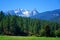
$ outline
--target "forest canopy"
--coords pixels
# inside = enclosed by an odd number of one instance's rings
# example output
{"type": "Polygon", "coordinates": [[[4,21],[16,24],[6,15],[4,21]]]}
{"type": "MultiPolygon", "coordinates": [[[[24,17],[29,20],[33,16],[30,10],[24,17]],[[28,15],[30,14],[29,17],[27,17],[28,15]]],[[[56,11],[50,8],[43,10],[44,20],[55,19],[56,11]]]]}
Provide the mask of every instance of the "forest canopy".
{"type": "Polygon", "coordinates": [[[22,36],[34,36],[32,35],[37,36],[42,36],[53,37],[57,37],[55,36],[60,37],[60,23],[54,22],[43,20],[32,18],[34,19],[30,18],[22,17],[14,15],[10,15],[8,12],[8,15],[5,15],[3,11],[0,11],[0,35],[9,35],[22,36]]]}

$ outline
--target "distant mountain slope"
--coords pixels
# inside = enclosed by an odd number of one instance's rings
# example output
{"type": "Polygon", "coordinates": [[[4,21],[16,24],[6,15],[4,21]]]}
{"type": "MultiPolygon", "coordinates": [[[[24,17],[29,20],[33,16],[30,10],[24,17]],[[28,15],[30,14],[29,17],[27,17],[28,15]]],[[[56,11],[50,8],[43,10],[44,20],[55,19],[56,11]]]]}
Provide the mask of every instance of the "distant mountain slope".
{"type": "Polygon", "coordinates": [[[49,11],[41,13],[38,13],[34,16],[32,17],[35,18],[45,20],[51,20],[52,21],[53,20],[58,21],[56,20],[60,20],[60,9],[56,9],[58,10],[49,11]]]}

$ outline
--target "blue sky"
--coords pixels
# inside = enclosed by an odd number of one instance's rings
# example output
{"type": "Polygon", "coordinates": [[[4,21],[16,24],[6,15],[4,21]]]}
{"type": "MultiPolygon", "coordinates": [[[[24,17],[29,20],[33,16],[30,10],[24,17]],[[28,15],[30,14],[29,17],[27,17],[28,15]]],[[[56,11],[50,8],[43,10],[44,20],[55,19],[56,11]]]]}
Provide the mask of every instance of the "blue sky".
{"type": "Polygon", "coordinates": [[[60,0],[0,0],[0,11],[3,10],[3,11],[12,10],[17,9],[15,8],[27,9],[31,11],[32,10],[35,8],[40,12],[51,11],[51,10],[60,9],[60,0]]]}

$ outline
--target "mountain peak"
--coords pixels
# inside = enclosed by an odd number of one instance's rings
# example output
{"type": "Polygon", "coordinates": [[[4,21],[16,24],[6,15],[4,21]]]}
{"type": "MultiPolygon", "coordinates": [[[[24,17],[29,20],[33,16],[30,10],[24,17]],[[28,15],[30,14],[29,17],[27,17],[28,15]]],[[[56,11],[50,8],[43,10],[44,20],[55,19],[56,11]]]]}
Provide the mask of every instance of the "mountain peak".
{"type": "Polygon", "coordinates": [[[33,9],[31,12],[32,15],[35,15],[39,13],[36,9],[33,9]]]}
{"type": "Polygon", "coordinates": [[[31,16],[30,15],[30,11],[26,9],[24,9],[23,11],[22,9],[22,14],[27,17],[31,16]]]}
{"type": "Polygon", "coordinates": [[[15,9],[14,12],[17,13],[21,11],[20,9],[15,9]]]}
{"type": "Polygon", "coordinates": [[[15,9],[14,11],[16,15],[24,17],[29,17],[30,15],[30,11],[26,9],[15,9]]]}

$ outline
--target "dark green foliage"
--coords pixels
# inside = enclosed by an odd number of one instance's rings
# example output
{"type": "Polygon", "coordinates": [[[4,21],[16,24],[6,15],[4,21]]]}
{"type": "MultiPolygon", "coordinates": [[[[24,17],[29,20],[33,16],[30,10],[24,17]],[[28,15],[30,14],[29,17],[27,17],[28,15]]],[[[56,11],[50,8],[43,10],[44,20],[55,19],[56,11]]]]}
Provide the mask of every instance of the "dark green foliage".
{"type": "Polygon", "coordinates": [[[50,36],[50,29],[49,25],[46,25],[45,28],[45,34],[46,36],[50,36]]]}
{"type": "Polygon", "coordinates": [[[57,37],[55,36],[60,37],[60,22],[52,22],[44,20],[33,19],[31,18],[21,17],[14,15],[9,15],[11,14],[5,15],[4,14],[1,10],[0,15],[0,34],[5,35],[14,35],[19,36],[17,35],[24,36],[32,36],[33,35],[38,36],[42,36],[53,37],[57,37]]]}

